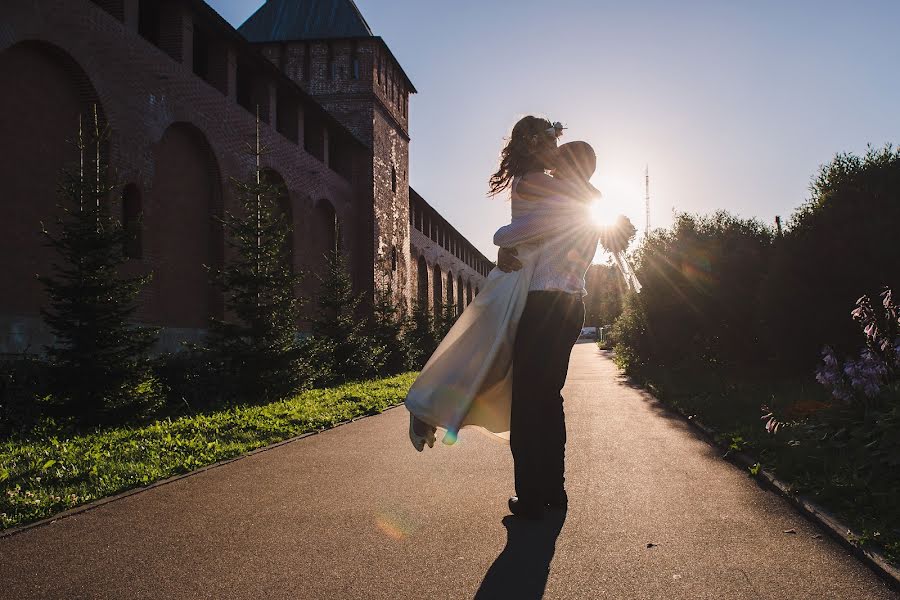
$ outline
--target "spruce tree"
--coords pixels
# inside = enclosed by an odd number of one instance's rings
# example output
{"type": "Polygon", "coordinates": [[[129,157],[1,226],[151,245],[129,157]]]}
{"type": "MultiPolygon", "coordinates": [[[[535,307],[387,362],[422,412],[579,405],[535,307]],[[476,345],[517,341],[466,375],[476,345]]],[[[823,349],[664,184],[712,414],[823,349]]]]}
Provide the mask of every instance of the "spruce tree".
{"type": "Polygon", "coordinates": [[[151,277],[121,277],[118,269],[126,260],[124,248],[128,235],[110,209],[110,198],[115,187],[110,181],[104,154],[109,129],[101,123],[95,106],[87,134],[81,117],[75,145],[79,155],[79,166],[64,170],[59,188],[61,199],[57,233],[51,233],[42,227],[48,245],[56,251],[59,260],[52,265],[52,275],[38,275],[49,296],[49,305],[40,311],[56,339],[46,350],[51,366],[54,397],[62,402],[66,410],[84,422],[93,423],[130,416],[155,407],[161,397],[158,386],[149,374],[148,353],[156,338],[156,329],[133,325],[138,294],[151,277]]]}
{"type": "Polygon", "coordinates": [[[405,307],[395,301],[395,292],[393,280],[390,274],[385,274],[375,291],[370,332],[374,347],[382,349],[382,353],[378,358],[378,369],[380,374],[385,375],[397,374],[407,369],[409,351],[404,333],[404,325],[406,321],[405,307]]]}
{"type": "Polygon", "coordinates": [[[278,207],[278,199],[285,191],[270,181],[260,163],[266,150],[260,146],[259,119],[257,115],[255,144],[249,149],[255,164],[245,180],[231,179],[240,205],[237,212],[226,211],[218,220],[223,226],[227,246],[231,251],[222,269],[209,268],[213,284],[223,292],[226,319],[211,318],[208,347],[221,370],[220,382],[231,398],[243,401],[279,398],[297,389],[303,378],[299,349],[296,339],[299,303],[294,290],[301,277],[293,272],[287,243],[291,229],[278,207]]]}
{"type": "Polygon", "coordinates": [[[418,370],[422,368],[436,349],[439,341],[435,324],[436,320],[429,309],[427,301],[423,302],[416,300],[412,311],[407,320],[404,335],[406,345],[408,349],[408,361],[407,368],[411,370],[418,370]]]}
{"type": "Polygon", "coordinates": [[[376,345],[368,334],[370,325],[360,314],[361,297],[354,293],[346,260],[339,248],[335,247],[327,252],[327,267],[324,273],[317,274],[319,289],[316,299],[316,309],[311,319],[312,338],[308,341],[309,359],[317,373],[316,381],[320,385],[324,385],[368,378],[376,375],[384,347],[376,345]]]}

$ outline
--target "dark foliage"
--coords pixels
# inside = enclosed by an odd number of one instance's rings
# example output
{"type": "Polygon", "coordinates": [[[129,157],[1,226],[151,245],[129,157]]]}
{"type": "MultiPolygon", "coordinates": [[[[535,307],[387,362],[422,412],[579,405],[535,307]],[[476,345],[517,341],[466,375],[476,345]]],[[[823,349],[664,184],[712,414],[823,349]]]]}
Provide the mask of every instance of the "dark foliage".
{"type": "Polygon", "coordinates": [[[47,409],[47,400],[50,390],[47,384],[48,368],[46,362],[31,353],[0,360],[0,438],[6,437],[16,432],[27,432],[37,424],[47,409]]]}
{"type": "Polygon", "coordinates": [[[328,252],[326,272],[315,275],[320,285],[314,303],[315,309],[311,320],[312,334],[304,343],[305,354],[313,372],[314,385],[329,385],[342,382],[359,380],[375,376],[381,367],[384,347],[376,343],[369,334],[370,326],[361,309],[361,296],[354,292],[345,258],[338,248],[328,252]]]}
{"type": "Polygon", "coordinates": [[[766,270],[773,232],[755,220],[744,220],[721,212],[709,217],[679,215],[673,228],[656,232],[646,239],[637,254],[637,276],[644,287],[640,295],[630,295],[614,330],[620,356],[634,369],[645,363],[661,367],[676,367],[688,361],[705,365],[751,365],[765,357],[754,328],[757,290],[766,270]]]}
{"type": "Polygon", "coordinates": [[[81,164],[64,172],[60,189],[61,202],[57,233],[44,232],[49,246],[55,250],[58,258],[52,268],[52,274],[40,274],[49,298],[49,306],[41,310],[44,318],[57,340],[45,350],[51,363],[51,387],[53,398],[59,410],[87,423],[121,419],[154,410],[161,397],[158,384],[150,377],[148,353],[155,341],[156,330],[133,325],[138,293],[149,282],[149,277],[122,277],[119,269],[126,260],[124,250],[128,235],[112,214],[109,200],[114,187],[109,181],[107,166],[103,156],[107,134],[95,111],[86,135],[80,129],[76,142],[81,164]]]}
{"type": "Polygon", "coordinates": [[[771,266],[760,292],[760,318],[768,345],[778,360],[805,369],[811,369],[821,348],[828,343],[841,353],[852,352],[856,342],[856,331],[846,315],[860,295],[876,296],[885,285],[900,290],[900,246],[897,242],[897,229],[900,222],[900,150],[887,147],[877,150],[872,148],[862,157],[842,153],[822,168],[811,187],[812,198],[792,216],[787,232],[775,242],[771,266]]]}
{"type": "Polygon", "coordinates": [[[586,287],[588,294],[584,299],[586,312],[585,319],[585,326],[607,326],[612,325],[622,312],[624,300],[627,291],[627,287],[621,275],[615,266],[599,264],[595,264],[590,267],[586,276],[586,287]]]}
{"type": "Polygon", "coordinates": [[[253,154],[256,163],[245,180],[232,180],[241,209],[237,213],[226,212],[221,219],[230,258],[222,269],[210,269],[212,281],[224,294],[227,319],[211,319],[207,348],[226,388],[222,390],[226,396],[247,401],[264,401],[283,397],[300,388],[303,374],[299,348],[296,340],[300,306],[294,291],[300,277],[294,273],[287,244],[290,228],[279,208],[278,200],[285,192],[270,181],[260,164],[263,151],[259,144],[259,130],[253,154]]]}
{"type": "Polygon", "coordinates": [[[408,358],[408,368],[415,370],[421,369],[436,349],[440,339],[436,330],[434,318],[427,304],[416,301],[406,323],[404,336],[409,349],[408,358]]]}
{"type": "Polygon", "coordinates": [[[404,328],[407,318],[405,307],[397,298],[392,279],[386,276],[380,286],[376,289],[369,332],[372,347],[381,349],[381,355],[378,361],[378,371],[381,376],[398,374],[411,369],[409,357],[410,351],[407,338],[404,334],[404,328]]]}

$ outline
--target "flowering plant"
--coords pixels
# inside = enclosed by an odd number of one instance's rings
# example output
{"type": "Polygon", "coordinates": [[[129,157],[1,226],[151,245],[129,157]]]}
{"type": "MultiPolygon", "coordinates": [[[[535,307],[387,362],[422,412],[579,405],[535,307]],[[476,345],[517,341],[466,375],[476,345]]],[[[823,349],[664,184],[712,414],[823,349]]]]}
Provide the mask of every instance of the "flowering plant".
{"type": "Polygon", "coordinates": [[[896,383],[900,375],[900,307],[894,303],[891,289],[885,289],[881,294],[881,306],[876,308],[868,296],[863,296],[856,301],[856,308],[850,313],[863,330],[866,342],[857,359],[847,359],[842,366],[831,348],[825,347],[822,354],[823,360],[816,374],[817,381],[827,388],[834,398],[849,404],[859,393],[868,400],[877,397],[885,387],[896,383]]]}
{"type": "MultiPolygon", "coordinates": [[[[827,345],[822,352],[822,361],[816,372],[816,380],[839,402],[839,406],[851,411],[862,408],[864,413],[884,399],[900,392],[900,308],[893,299],[892,291],[887,287],[880,295],[880,307],[866,295],[859,298],[851,315],[859,324],[865,336],[865,344],[859,352],[858,358],[847,358],[842,364],[831,347],[827,345]]],[[[770,433],[777,433],[779,428],[797,424],[781,421],[767,406],[763,406],[765,428],[770,433]]]]}

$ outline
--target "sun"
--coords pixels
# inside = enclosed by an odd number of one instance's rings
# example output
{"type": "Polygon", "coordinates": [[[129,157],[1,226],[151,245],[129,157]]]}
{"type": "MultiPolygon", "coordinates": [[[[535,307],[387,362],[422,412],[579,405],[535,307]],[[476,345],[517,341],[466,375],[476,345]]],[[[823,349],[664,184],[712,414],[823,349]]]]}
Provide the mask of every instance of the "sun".
{"type": "Polygon", "coordinates": [[[609,226],[614,224],[619,212],[612,202],[603,197],[593,201],[589,207],[590,217],[593,223],[598,226],[609,226]]]}
{"type": "Polygon", "coordinates": [[[600,190],[601,196],[591,204],[590,211],[592,220],[599,225],[613,225],[618,215],[625,215],[633,221],[643,212],[643,195],[640,185],[641,179],[617,176],[610,174],[596,174],[591,180],[592,184],[600,190]]]}
{"type": "MultiPolygon", "coordinates": [[[[643,214],[644,206],[643,199],[642,180],[640,176],[628,177],[610,173],[598,173],[590,180],[600,191],[602,195],[592,203],[589,209],[592,222],[600,226],[606,226],[613,225],[619,215],[624,215],[635,223],[639,222],[638,218],[643,214]]],[[[602,248],[598,247],[593,262],[598,263],[604,262],[608,256],[602,248]]]]}

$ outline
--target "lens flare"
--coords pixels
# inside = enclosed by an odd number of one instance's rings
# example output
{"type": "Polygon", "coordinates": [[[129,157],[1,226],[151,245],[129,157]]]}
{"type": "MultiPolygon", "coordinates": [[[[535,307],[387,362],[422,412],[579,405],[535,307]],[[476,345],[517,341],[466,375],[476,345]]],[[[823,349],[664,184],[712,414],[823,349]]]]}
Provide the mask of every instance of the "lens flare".
{"type": "Polygon", "coordinates": [[[411,532],[411,526],[395,515],[384,513],[380,513],[375,516],[375,525],[385,535],[393,540],[400,541],[406,538],[411,532]]]}
{"type": "Polygon", "coordinates": [[[601,199],[592,202],[589,208],[591,219],[595,225],[604,226],[608,226],[613,224],[619,214],[613,204],[602,197],[601,199]]]}

